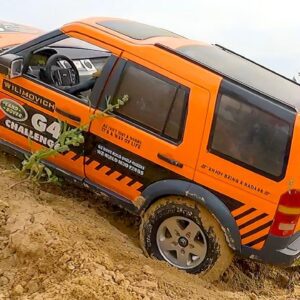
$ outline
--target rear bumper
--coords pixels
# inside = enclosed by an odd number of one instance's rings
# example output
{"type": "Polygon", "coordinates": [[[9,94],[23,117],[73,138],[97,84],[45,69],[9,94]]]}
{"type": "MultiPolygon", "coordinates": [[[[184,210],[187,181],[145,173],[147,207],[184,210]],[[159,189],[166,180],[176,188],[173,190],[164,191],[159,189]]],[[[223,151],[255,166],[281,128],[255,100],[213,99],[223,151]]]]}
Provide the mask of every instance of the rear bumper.
{"type": "Polygon", "coordinates": [[[265,263],[282,266],[286,266],[299,265],[300,263],[300,230],[297,233],[290,237],[286,238],[282,238],[271,235],[269,235],[264,246],[260,251],[252,249],[247,247],[243,247],[242,254],[254,259],[261,261],[265,263]]]}

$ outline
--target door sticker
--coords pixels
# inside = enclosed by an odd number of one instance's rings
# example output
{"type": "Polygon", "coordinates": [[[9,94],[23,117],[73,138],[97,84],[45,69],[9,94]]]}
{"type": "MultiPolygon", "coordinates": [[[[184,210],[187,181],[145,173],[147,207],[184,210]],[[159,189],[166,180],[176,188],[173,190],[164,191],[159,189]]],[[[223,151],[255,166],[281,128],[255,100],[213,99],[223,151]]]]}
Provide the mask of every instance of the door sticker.
{"type": "Polygon", "coordinates": [[[135,148],[140,149],[141,149],[142,143],[138,138],[131,136],[124,132],[119,129],[113,127],[105,123],[104,123],[101,128],[101,132],[109,136],[110,139],[112,137],[127,144],[135,148]]]}
{"type": "Polygon", "coordinates": [[[22,105],[15,101],[11,99],[0,99],[0,108],[3,113],[5,117],[0,120],[0,125],[8,129],[34,141],[44,146],[51,148],[55,146],[61,130],[61,125],[58,120],[46,114],[42,114],[42,113],[25,104],[22,105]]]}
{"type": "Polygon", "coordinates": [[[31,91],[24,88],[9,81],[5,80],[3,80],[3,89],[26,100],[39,106],[49,111],[54,112],[55,108],[55,103],[52,101],[32,92],[31,91]]]}
{"type": "Polygon", "coordinates": [[[145,166],[135,161],[134,160],[120,154],[98,143],[97,148],[97,154],[101,157],[103,157],[135,173],[141,176],[143,176],[145,171],[145,166]]]}

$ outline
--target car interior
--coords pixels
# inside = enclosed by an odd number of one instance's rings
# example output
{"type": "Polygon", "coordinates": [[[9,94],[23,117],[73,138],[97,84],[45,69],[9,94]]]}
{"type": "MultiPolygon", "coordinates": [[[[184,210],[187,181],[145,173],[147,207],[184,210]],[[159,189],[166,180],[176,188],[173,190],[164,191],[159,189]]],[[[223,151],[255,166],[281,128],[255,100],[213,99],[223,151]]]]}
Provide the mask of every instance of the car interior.
{"type": "Polygon", "coordinates": [[[37,50],[29,55],[25,60],[25,64],[24,73],[36,79],[59,89],[65,92],[84,100],[88,100],[92,89],[97,79],[101,74],[103,68],[111,54],[111,52],[75,38],[68,38],[66,39],[55,43],[37,50]]]}

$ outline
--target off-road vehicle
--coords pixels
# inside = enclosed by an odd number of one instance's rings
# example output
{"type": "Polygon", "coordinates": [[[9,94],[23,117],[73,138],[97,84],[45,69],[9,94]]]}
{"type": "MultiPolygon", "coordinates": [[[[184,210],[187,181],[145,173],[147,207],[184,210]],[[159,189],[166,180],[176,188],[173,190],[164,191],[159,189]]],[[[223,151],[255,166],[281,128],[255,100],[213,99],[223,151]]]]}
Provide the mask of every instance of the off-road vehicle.
{"type": "Polygon", "coordinates": [[[94,18],[72,23],[5,51],[0,57],[0,143],[2,148],[10,153],[23,154],[44,147],[53,147],[61,131],[61,120],[74,127],[87,123],[92,115],[106,109],[108,98],[115,99],[128,94],[129,101],[106,118],[96,118],[90,125],[83,145],[49,159],[46,163],[66,178],[106,195],[131,212],[141,216],[140,239],[145,253],[191,273],[221,274],[230,263],[233,253],[276,265],[292,265],[300,256],[300,171],[300,85],[221,46],[196,42],[166,30],[131,21],[107,18],[94,18]]]}

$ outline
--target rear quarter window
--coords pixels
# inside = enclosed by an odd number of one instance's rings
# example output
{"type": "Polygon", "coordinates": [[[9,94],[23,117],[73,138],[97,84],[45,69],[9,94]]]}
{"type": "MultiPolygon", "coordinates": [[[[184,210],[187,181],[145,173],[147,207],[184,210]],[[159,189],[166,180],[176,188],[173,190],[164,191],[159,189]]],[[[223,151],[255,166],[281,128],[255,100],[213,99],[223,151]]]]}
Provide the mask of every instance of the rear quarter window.
{"type": "Polygon", "coordinates": [[[280,105],[240,87],[237,90],[232,83],[231,86],[221,89],[218,99],[214,118],[209,146],[209,150],[214,153],[227,159],[259,173],[261,173],[273,179],[281,179],[284,175],[288,158],[293,125],[294,113],[287,111],[286,107],[280,105]]]}

